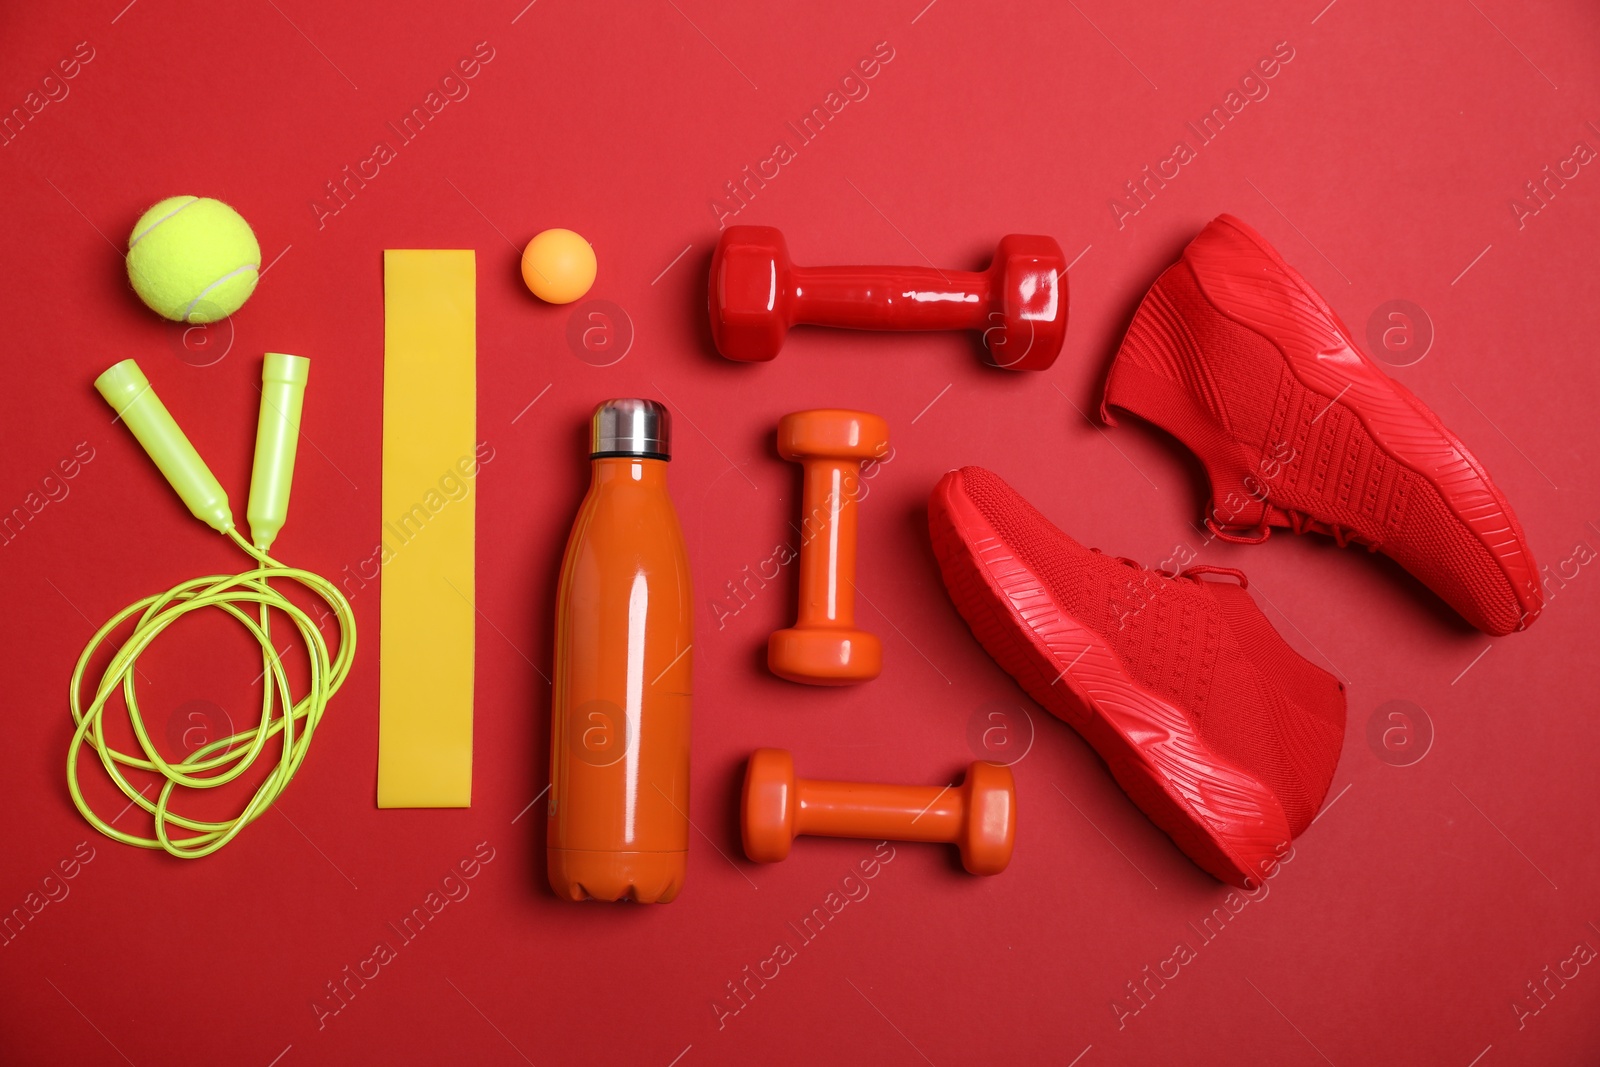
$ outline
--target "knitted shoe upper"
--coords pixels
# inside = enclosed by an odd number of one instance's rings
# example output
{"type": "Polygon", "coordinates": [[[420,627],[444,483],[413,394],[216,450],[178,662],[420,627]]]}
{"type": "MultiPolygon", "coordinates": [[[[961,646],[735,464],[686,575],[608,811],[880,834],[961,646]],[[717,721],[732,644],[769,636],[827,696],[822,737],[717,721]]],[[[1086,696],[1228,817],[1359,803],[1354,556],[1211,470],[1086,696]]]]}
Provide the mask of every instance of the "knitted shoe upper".
{"type": "Polygon", "coordinates": [[[1185,712],[1210,750],[1259,778],[1278,797],[1295,836],[1309,824],[1324,798],[1341,753],[1345,716],[1344,689],[1331,675],[1305,660],[1284,642],[1242,587],[1231,582],[1169,576],[1087,549],[1054,526],[999,477],[980,467],[965,467],[959,473],[963,490],[1016,557],[1049,589],[1056,601],[1082,624],[1105,638],[1133,681],[1185,712]]]}

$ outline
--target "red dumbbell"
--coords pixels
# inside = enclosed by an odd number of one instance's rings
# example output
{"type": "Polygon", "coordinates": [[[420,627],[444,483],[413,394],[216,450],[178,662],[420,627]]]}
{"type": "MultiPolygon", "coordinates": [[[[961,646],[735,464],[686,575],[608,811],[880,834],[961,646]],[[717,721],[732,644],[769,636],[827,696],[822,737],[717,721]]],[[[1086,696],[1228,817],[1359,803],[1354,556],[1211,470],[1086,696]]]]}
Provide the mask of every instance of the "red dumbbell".
{"type": "Polygon", "coordinates": [[[743,845],[747,856],[754,862],[777,862],[787,857],[794,837],[800,834],[839,837],[956,843],[967,872],[983,875],[999,874],[1008,864],[1013,851],[1016,805],[1014,779],[1008,766],[982,761],[971,763],[961,784],[954,786],[909,786],[796,779],[792,755],[786,750],[765,748],[756,750],[750,758],[743,787],[741,817],[743,845]]]}
{"type": "Polygon", "coordinates": [[[726,358],[742,361],[769,361],[776,357],[791,325],[806,324],[868,330],[937,330],[970,329],[982,331],[986,363],[1012,370],[1044,370],[1053,364],[1061,349],[1069,317],[1066,265],[1060,246],[1051,237],[1013,234],[1002,238],[990,267],[982,272],[944,271],[930,267],[796,267],[790,262],[782,232],[770,226],[728,226],[719,240],[712,260],[709,290],[711,326],[716,347],[726,358]]]}

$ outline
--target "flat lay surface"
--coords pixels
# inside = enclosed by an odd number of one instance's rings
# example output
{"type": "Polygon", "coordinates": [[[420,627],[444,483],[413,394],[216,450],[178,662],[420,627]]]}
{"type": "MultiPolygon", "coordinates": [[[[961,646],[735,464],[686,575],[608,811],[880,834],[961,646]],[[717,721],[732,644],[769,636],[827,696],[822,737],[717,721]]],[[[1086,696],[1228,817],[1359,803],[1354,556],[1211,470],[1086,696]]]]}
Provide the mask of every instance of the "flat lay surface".
{"type": "MultiPolygon", "coordinates": [[[[113,0],[0,13],[0,168],[7,194],[0,441],[0,638],[8,711],[5,860],[0,863],[0,1062],[26,1064],[836,1063],[1587,1064],[1600,1054],[1600,822],[1595,637],[1600,618],[1596,244],[1600,221],[1600,18],[1581,2],[1231,2],[1175,9],[1105,3],[722,5],[701,1],[361,6],[276,0],[233,6],[113,0]],[[1129,800],[1086,742],[1026,696],[977,644],[944,590],[927,531],[927,495],[947,470],[987,467],[1077,542],[1154,567],[1235,567],[1285,642],[1347,687],[1343,750],[1322,810],[1262,887],[1235,891],[1200,870],[1129,800]],[[1387,557],[1280,528],[1264,545],[1228,544],[1199,525],[1210,491],[1193,455],[1137,417],[1099,420],[1105,374],[1142,296],[1203,226],[1224,211],[1247,222],[1311,283],[1377,361],[1473,451],[1517,513],[1544,585],[1544,612],[1527,631],[1489,637],[1387,557]],[[188,513],[91,385],[112,363],[134,357],[243,515],[266,351],[310,358],[293,499],[272,555],[339,583],[360,623],[360,650],[299,771],[273,807],[217,854],[190,862],[112,842],[85,823],[67,794],[68,683],[83,645],[124,605],[198,575],[238,572],[248,559],[188,513]],[[695,580],[690,856],[683,891],[665,906],[562,902],[544,874],[554,616],[563,545],[589,480],[588,417],[609,396],[659,399],[674,420],[669,483],[695,580]],[[477,464],[440,491],[476,510],[475,679],[470,808],[378,809],[384,339],[384,250],[475,250],[477,464]],[[776,226],[794,263],[986,269],[1004,234],[1053,236],[1067,260],[1070,317],[1060,358],[1040,373],[986,366],[978,331],[873,334],[796,325],[771,363],[719,357],[707,318],[707,273],[721,227],[776,226]],[[861,472],[854,625],[882,641],[880,677],[841,689],[792,684],[767,670],[768,634],[795,623],[801,472],[775,449],[779,418],[812,407],[868,411],[888,421],[890,451],[861,472]],[[747,758],[760,747],[789,750],[804,778],[920,785],[956,783],[975,759],[1008,762],[1017,788],[1014,853],[1003,874],[972,877],[953,846],[801,836],[781,864],[745,860],[737,812],[747,758]],[[190,327],[155,317],[129,287],[122,254],[144,210],[174,194],[219,198],[247,219],[261,245],[261,281],[232,318],[190,327]],[[586,237],[599,265],[592,289],[569,305],[541,304],[523,283],[522,246],[554,226],[586,237]]],[[[181,752],[254,723],[261,703],[256,643],[233,619],[193,616],[139,657],[139,705],[158,740],[181,752]]],[[[110,818],[126,801],[97,780],[84,786],[110,818]]]]}

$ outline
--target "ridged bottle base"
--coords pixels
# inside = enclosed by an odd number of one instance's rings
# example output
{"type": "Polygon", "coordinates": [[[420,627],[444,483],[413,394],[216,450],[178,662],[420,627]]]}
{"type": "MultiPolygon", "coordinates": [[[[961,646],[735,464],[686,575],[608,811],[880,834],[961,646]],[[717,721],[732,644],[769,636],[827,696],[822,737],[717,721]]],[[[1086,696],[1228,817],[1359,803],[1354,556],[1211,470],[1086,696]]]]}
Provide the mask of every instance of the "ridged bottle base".
{"type": "Polygon", "coordinates": [[[557,895],[568,900],[632,901],[639,903],[668,903],[677,896],[684,882],[687,852],[627,852],[593,851],[550,848],[547,860],[549,882],[557,895]]]}

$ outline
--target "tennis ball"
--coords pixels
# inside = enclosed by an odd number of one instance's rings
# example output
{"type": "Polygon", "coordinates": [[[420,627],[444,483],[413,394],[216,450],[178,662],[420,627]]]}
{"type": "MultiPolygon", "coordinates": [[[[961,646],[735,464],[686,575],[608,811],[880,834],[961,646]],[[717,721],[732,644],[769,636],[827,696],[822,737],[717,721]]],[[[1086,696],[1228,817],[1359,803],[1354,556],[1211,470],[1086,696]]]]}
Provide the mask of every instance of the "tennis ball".
{"type": "Polygon", "coordinates": [[[206,324],[226,317],[239,309],[257,286],[261,250],[251,228],[234,209],[216,199],[179,196],[161,200],[141,216],[130,235],[127,268],[131,284],[146,305],[169,320],[206,324]]]}
{"type": "Polygon", "coordinates": [[[592,247],[582,236],[568,229],[552,228],[537,234],[525,248],[520,266],[525,285],[539,298],[549,303],[564,304],[577,300],[589,291],[596,277],[597,261],[592,247]]]}

